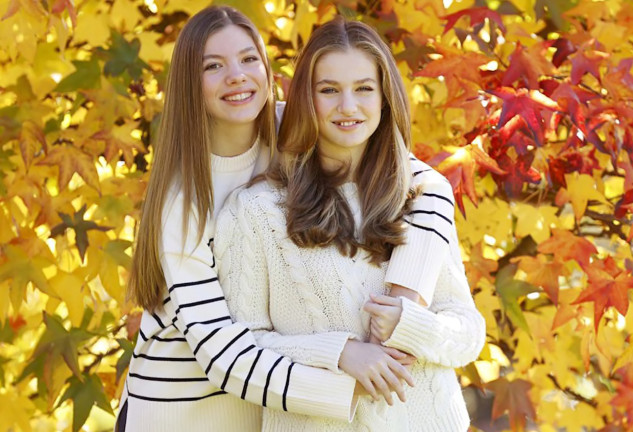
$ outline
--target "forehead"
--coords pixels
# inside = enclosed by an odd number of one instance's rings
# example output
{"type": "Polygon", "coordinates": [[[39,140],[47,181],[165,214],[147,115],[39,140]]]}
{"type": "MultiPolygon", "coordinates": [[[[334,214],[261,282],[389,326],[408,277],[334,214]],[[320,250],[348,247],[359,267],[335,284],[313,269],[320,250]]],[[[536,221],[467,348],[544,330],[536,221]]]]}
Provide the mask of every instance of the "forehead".
{"type": "Polygon", "coordinates": [[[322,55],[315,64],[314,73],[314,82],[325,80],[343,82],[352,82],[369,78],[378,81],[378,67],[373,57],[361,50],[354,48],[349,48],[351,49],[334,51],[322,55]]]}
{"type": "Polygon", "coordinates": [[[230,25],[220,29],[209,36],[206,42],[204,55],[230,56],[250,47],[257,48],[255,43],[249,33],[241,27],[234,25],[230,25]]]}

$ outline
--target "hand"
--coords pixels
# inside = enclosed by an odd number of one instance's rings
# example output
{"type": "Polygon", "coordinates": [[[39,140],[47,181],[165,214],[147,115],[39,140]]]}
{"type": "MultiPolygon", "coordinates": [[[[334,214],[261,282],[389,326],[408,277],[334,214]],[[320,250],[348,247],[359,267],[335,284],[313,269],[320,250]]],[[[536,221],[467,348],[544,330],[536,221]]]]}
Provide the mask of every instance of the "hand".
{"type": "Polygon", "coordinates": [[[414,387],[414,381],[408,370],[395,359],[406,355],[394,349],[357,341],[349,340],[342,351],[339,361],[339,367],[358,381],[374,399],[378,400],[379,393],[383,396],[389,405],[393,405],[392,391],[396,392],[400,400],[406,401],[402,380],[414,387]]]}
{"type": "MultiPolygon", "coordinates": [[[[410,371],[410,366],[412,366],[417,360],[413,355],[397,350],[395,350],[399,355],[393,358],[401,364],[408,367],[406,368],[410,371]]],[[[369,343],[374,344],[382,346],[382,342],[375,336],[370,332],[369,343]]]]}
{"type": "Polygon", "coordinates": [[[363,309],[371,315],[370,327],[371,335],[383,342],[389,339],[400,319],[402,311],[402,299],[383,295],[370,295],[371,300],[365,304],[363,309]]]}

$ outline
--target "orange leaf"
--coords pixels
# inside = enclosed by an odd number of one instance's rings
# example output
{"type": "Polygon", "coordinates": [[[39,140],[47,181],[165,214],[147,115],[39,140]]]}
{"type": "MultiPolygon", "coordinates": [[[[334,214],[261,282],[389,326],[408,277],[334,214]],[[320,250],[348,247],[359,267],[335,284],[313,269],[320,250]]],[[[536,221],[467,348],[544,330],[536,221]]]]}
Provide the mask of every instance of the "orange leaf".
{"type": "Polygon", "coordinates": [[[548,261],[543,255],[539,255],[535,258],[527,256],[526,255],[515,260],[519,262],[519,268],[526,273],[526,280],[531,284],[542,287],[554,304],[558,305],[558,295],[559,289],[558,276],[565,274],[566,270],[562,263],[555,261],[548,261]]]}
{"type": "Polygon", "coordinates": [[[66,144],[55,146],[49,153],[47,157],[37,163],[39,165],[58,166],[59,170],[59,175],[58,182],[60,190],[66,188],[73,174],[76,173],[80,175],[88,185],[92,186],[94,189],[99,190],[99,180],[95,165],[94,159],[91,155],[72,145],[66,144]]]}
{"type": "Polygon", "coordinates": [[[536,419],[536,413],[532,402],[530,399],[528,392],[532,386],[530,382],[520,379],[509,381],[504,377],[500,378],[487,384],[487,387],[491,389],[495,394],[492,411],[492,418],[495,419],[501,416],[504,412],[509,411],[511,430],[524,430],[527,418],[536,419]]]}
{"type": "Polygon", "coordinates": [[[622,315],[626,315],[629,306],[628,295],[628,290],[633,288],[633,277],[629,271],[618,268],[613,258],[609,256],[603,261],[597,261],[584,268],[588,276],[588,288],[582,291],[573,304],[577,304],[585,302],[594,302],[594,325],[597,333],[599,323],[606,309],[613,305],[622,315]]]}
{"type": "Polygon", "coordinates": [[[538,251],[547,254],[553,254],[558,261],[564,262],[573,259],[577,261],[583,267],[589,264],[591,255],[597,253],[596,247],[590,242],[584,238],[576,236],[572,233],[568,231],[560,229],[553,229],[551,237],[547,240],[538,246],[538,251]]]}
{"type": "Polygon", "coordinates": [[[483,257],[483,248],[482,241],[471,247],[470,260],[464,263],[468,280],[471,286],[475,287],[481,278],[484,278],[494,283],[494,277],[489,273],[496,271],[498,267],[497,261],[483,257]]]}

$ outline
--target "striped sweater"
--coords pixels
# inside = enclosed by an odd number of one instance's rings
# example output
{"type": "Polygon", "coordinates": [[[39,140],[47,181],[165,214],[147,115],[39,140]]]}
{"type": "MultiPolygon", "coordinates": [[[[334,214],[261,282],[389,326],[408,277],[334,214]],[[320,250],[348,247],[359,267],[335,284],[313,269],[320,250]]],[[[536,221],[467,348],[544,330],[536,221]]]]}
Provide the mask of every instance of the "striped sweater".
{"type": "MultiPolygon", "coordinates": [[[[347,375],[294,363],[289,359],[270,350],[259,348],[253,335],[245,325],[232,322],[217,276],[215,261],[211,248],[215,231],[215,216],[230,192],[264,170],[268,163],[268,152],[256,143],[247,153],[231,158],[213,157],[215,212],[208,217],[202,241],[198,241],[196,229],[198,216],[194,212],[189,221],[189,232],[184,238],[181,233],[183,196],[176,182],[163,210],[160,255],[166,282],[163,308],[152,313],[144,312],[121,403],[129,402],[126,418],[128,431],[239,431],[260,430],[262,406],[303,414],[348,420],[354,415],[353,391],[356,381],[347,375]]],[[[411,233],[411,243],[444,245],[423,258],[432,261],[446,255],[448,249],[441,238],[448,230],[442,218],[430,213],[413,213],[410,222],[429,228],[411,233]]],[[[390,274],[392,282],[407,286],[410,280],[418,281],[423,278],[430,282],[420,287],[427,292],[437,278],[433,264],[409,266],[405,260],[394,259],[390,274]]],[[[443,183],[438,185],[437,195],[452,197],[450,186],[442,177],[443,183]]],[[[437,198],[437,214],[448,210],[437,198]]]]}

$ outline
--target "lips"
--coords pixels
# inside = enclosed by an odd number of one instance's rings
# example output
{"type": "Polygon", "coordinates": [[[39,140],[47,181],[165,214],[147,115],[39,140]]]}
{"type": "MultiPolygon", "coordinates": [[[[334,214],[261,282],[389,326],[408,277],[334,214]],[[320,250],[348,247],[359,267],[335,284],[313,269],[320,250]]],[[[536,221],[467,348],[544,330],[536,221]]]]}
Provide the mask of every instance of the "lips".
{"type": "Polygon", "coordinates": [[[332,121],[332,123],[339,127],[347,128],[355,126],[364,122],[363,120],[353,119],[350,119],[346,120],[338,120],[332,121]]]}
{"type": "Polygon", "coordinates": [[[234,93],[228,94],[222,97],[223,100],[230,102],[240,102],[248,99],[254,95],[256,93],[253,91],[242,91],[244,92],[234,93]]]}

